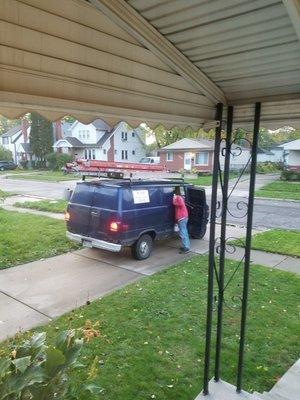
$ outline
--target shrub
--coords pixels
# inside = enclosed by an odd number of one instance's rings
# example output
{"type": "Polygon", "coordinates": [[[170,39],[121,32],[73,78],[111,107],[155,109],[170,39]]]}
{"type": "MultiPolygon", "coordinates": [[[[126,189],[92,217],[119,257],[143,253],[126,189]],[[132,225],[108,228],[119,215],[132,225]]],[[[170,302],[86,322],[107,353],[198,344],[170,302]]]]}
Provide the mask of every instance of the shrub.
{"type": "Polygon", "coordinates": [[[283,170],[281,174],[281,175],[280,179],[284,181],[300,181],[300,172],[289,170],[283,170]]]}
{"type": "Polygon", "coordinates": [[[257,164],[256,168],[256,172],[262,174],[270,173],[274,172],[278,172],[280,168],[278,164],[278,163],[271,162],[267,161],[268,162],[262,162],[257,164]]]}
{"type": "Polygon", "coordinates": [[[71,156],[67,154],[57,153],[51,153],[46,156],[46,158],[47,162],[50,169],[55,170],[59,170],[67,163],[72,161],[72,157],[71,156]]]}
{"type": "MultiPolygon", "coordinates": [[[[63,331],[58,335],[54,346],[46,344],[46,333],[37,333],[18,347],[12,349],[10,357],[0,358],[0,400],[16,400],[20,399],[44,400],[77,399],[76,392],[76,388],[70,386],[68,376],[71,370],[81,366],[77,361],[79,355],[83,344],[83,340],[76,338],[76,333],[73,329],[72,331],[63,331]]],[[[101,389],[92,383],[89,384],[81,384],[82,388],[86,390],[87,398],[91,398],[91,394],[101,393],[101,389]]]]}
{"type": "Polygon", "coordinates": [[[0,160],[5,161],[11,161],[12,159],[12,153],[11,151],[6,149],[2,146],[0,144],[0,160]]]}

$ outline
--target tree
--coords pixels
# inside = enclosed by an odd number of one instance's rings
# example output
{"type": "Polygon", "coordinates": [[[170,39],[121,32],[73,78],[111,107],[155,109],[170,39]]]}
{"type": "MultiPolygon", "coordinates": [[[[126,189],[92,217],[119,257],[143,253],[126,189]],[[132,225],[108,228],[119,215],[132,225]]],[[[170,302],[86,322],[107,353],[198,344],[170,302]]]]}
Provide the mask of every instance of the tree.
{"type": "Polygon", "coordinates": [[[12,152],[6,149],[2,146],[0,146],[0,160],[5,161],[11,161],[12,159],[12,152]]]}
{"type": "Polygon", "coordinates": [[[9,130],[15,126],[20,124],[21,123],[19,119],[11,120],[3,116],[0,116],[0,135],[1,135],[9,130]]]}
{"type": "Polygon", "coordinates": [[[52,147],[53,141],[53,127],[51,122],[42,117],[36,113],[31,113],[30,119],[31,119],[30,145],[33,153],[42,164],[46,162],[46,155],[54,151],[52,147]]]}

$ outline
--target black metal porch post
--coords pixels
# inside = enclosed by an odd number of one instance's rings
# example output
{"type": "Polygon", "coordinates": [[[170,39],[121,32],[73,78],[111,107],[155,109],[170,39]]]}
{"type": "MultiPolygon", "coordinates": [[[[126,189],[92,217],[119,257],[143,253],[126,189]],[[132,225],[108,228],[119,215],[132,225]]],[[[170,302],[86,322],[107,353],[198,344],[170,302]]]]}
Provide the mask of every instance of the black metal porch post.
{"type": "Polygon", "coordinates": [[[224,286],[225,253],[226,249],[226,227],[227,215],[228,193],[228,189],[230,165],[231,146],[232,134],[233,110],[233,106],[228,106],[227,113],[226,145],[225,149],[224,172],[223,178],[222,197],[221,231],[220,240],[220,244],[218,289],[218,305],[217,328],[216,342],[215,365],[215,370],[214,377],[217,382],[220,378],[221,344],[222,342],[222,330],[223,308],[224,286]]]}
{"type": "Polygon", "coordinates": [[[216,120],[219,121],[219,125],[216,129],[215,135],[214,154],[213,174],[212,183],[211,205],[210,214],[210,228],[209,249],[208,272],[208,281],[207,304],[206,329],[205,357],[204,364],[203,395],[208,395],[208,388],[210,365],[211,338],[213,305],[213,295],[214,273],[215,251],[215,226],[217,203],[218,172],[219,164],[220,143],[221,139],[223,104],[218,102],[216,112],[216,120]]]}
{"type": "Polygon", "coordinates": [[[257,150],[261,109],[261,103],[255,103],[254,129],[253,132],[253,138],[251,154],[251,162],[250,179],[249,190],[248,207],[247,222],[246,237],[245,248],[244,269],[243,286],[242,305],[242,309],[240,331],[239,352],[237,376],[237,392],[241,392],[242,381],[244,354],[245,335],[246,329],[247,306],[248,298],[249,276],[250,257],[251,249],[251,240],[253,216],[255,182],[256,172],[257,150]]]}

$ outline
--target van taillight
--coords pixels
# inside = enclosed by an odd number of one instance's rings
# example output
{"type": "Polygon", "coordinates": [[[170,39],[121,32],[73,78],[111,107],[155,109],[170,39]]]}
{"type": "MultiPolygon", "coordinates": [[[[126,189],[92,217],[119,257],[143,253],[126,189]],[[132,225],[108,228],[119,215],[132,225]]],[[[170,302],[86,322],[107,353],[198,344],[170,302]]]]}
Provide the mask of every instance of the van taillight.
{"type": "Polygon", "coordinates": [[[64,220],[67,222],[71,221],[70,220],[70,213],[69,212],[65,212],[64,216],[64,220]]]}
{"type": "Polygon", "coordinates": [[[110,231],[114,232],[118,232],[120,227],[120,223],[118,222],[111,222],[110,225],[110,231]]]}
{"type": "Polygon", "coordinates": [[[123,224],[119,221],[111,221],[109,226],[109,230],[112,232],[123,232],[127,230],[129,225],[123,224]]]}

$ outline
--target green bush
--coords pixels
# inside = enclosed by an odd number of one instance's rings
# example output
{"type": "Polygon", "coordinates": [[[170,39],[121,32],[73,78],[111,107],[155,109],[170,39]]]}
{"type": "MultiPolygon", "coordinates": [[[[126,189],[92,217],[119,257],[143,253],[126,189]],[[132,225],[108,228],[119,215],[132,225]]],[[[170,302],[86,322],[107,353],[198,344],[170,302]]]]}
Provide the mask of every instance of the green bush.
{"type": "Polygon", "coordinates": [[[261,162],[257,164],[256,168],[256,172],[260,174],[265,174],[270,173],[277,172],[281,169],[279,164],[277,163],[266,161],[268,162],[261,162]]]}
{"type": "MultiPolygon", "coordinates": [[[[11,349],[10,356],[0,358],[0,400],[44,400],[77,399],[77,394],[78,388],[71,387],[69,383],[69,374],[72,369],[82,367],[77,361],[83,345],[83,339],[76,338],[76,333],[73,329],[72,331],[64,331],[59,334],[56,339],[55,345],[46,345],[46,333],[37,333],[17,347],[11,349]]],[[[87,384],[79,384],[86,392],[87,398],[91,398],[95,394],[100,393],[101,389],[92,383],[87,384]]]]}
{"type": "Polygon", "coordinates": [[[289,170],[285,170],[283,171],[282,171],[280,179],[284,181],[300,181],[300,172],[289,170]]]}
{"type": "Polygon", "coordinates": [[[46,158],[47,162],[50,169],[55,170],[61,170],[62,167],[67,163],[72,161],[72,157],[71,156],[67,154],[57,153],[51,153],[46,156],[46,158]]]}
{"type": "Polygon", "coordinates": [[[11,161],[12,159],[12,153],[11,151],[6,149],[2,146],[0,146],[0,160],[5,161],[11,161]]]}

